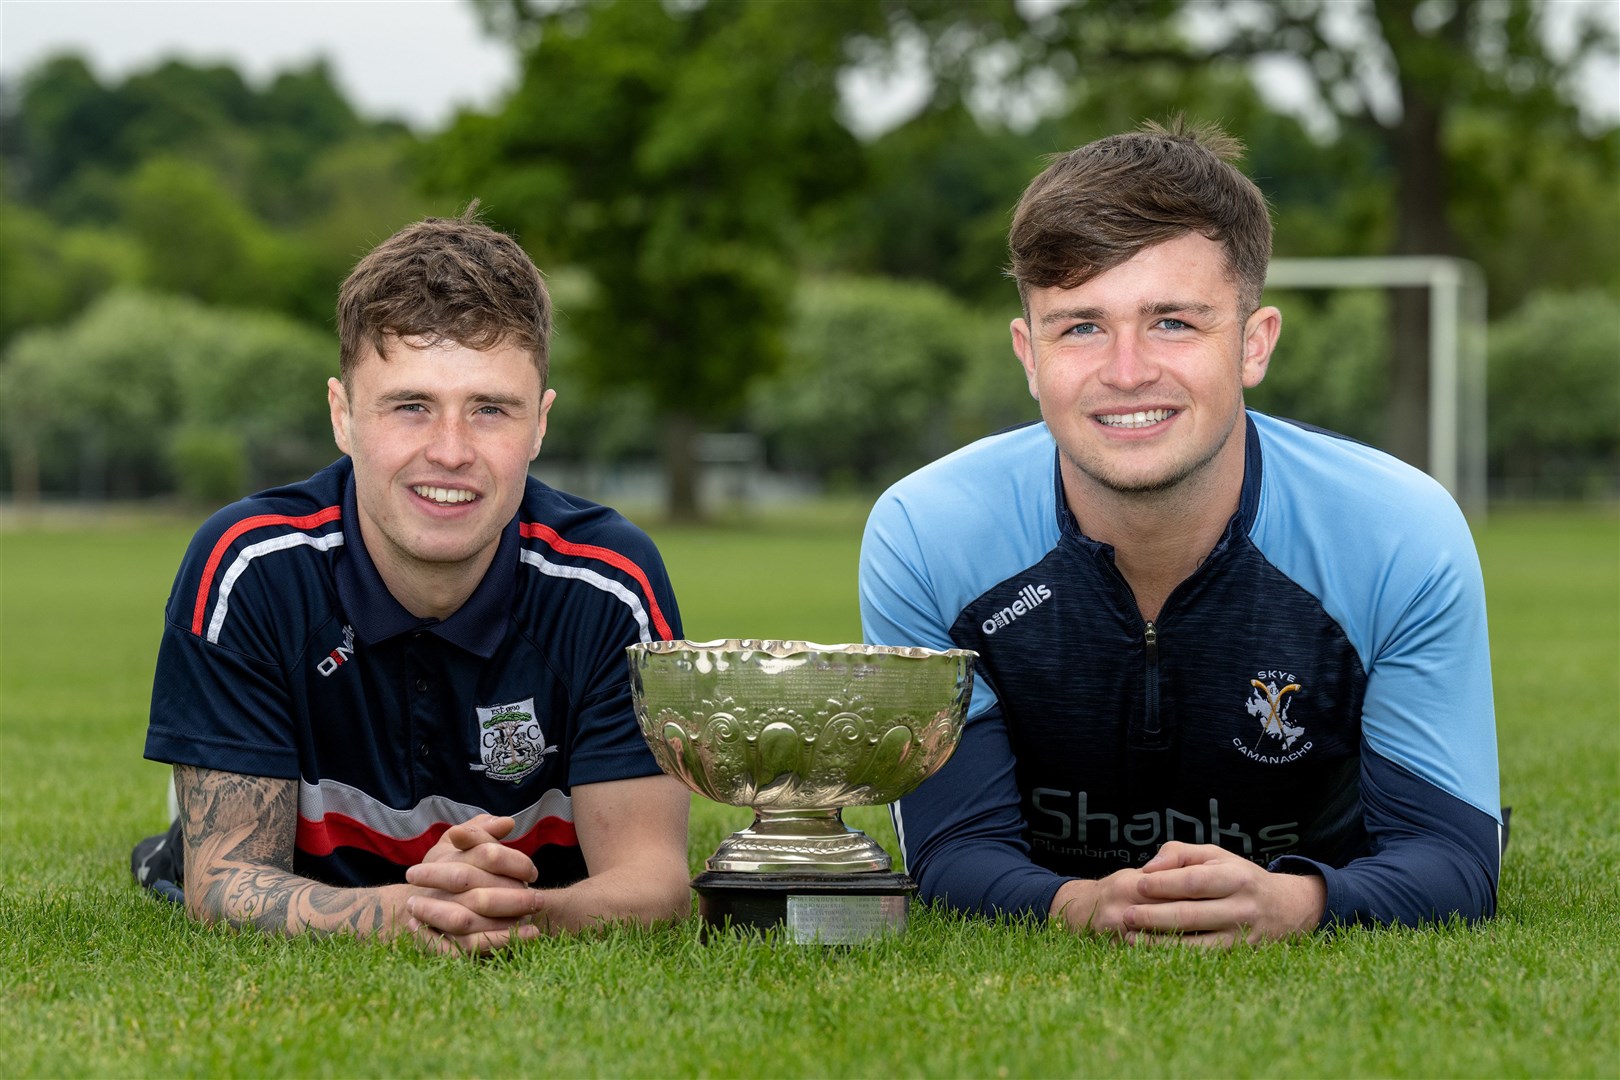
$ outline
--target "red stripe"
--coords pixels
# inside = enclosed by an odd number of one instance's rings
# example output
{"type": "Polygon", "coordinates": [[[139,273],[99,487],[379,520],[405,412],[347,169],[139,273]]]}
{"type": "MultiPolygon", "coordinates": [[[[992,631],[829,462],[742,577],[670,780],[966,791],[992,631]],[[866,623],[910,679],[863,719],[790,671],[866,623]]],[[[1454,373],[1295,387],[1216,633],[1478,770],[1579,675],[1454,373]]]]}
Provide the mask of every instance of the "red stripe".
{"type": "MultiPolygon", "coordinates": [[[[404,839],[389,836],[369,828],[357,819],[336,812],[327,814],[320,820],[299,819],[295,844],[299,850],[311,856],[329,856],[338,848],[353,848],[379,855],[396,865],[408,866],[420,863],[449,827],[449,823],[436,823],[417,836],[404,839]]],[[[553,816],[543,817],[527,834],[502,842],[532,857],[543,846],[578,847],[578,839],[573,823],[553,816]]]]}
{"type": "Polygon", "coordinates": [[[674,635],[662,614],[647,576],[639,566],[618,552],[598,546],[577,544],[563,540],[555,530],[538,523],[520,523],[520,534],[527,538],[537,538],[543,540],[561,554],[594,559],[604,562],[632,576],[642,587],[654,625],[663,640],[670,640],[674,635]]]}
{"type": "Polygon", "coordinates": [[[226,531],[215,546],[204,568],[194,610],[192,633],[202,636],[207,601],[217,569],[227,550],[236,539],[252,529],[274,525],[288,525],[300,529],[312,529],[341,517],[340,506],[331,506],[306,517],[291,517],[283,515],[261,515],[243,519],[226,531]]]}

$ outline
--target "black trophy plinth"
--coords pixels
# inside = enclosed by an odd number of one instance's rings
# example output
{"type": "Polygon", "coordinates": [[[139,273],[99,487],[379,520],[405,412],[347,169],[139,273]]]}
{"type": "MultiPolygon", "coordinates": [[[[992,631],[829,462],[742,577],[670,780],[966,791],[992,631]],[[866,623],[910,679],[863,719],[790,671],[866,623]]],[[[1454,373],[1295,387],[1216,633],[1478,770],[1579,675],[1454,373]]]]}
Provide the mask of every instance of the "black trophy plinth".
{"type": "Polygon", "coordinates": [[[706,871],[693,879],[693,889],[698,893],[702,940],[725,928],[764,931],[779,926],[793,943],[836,945],[857,944],[888,934],[903,933],[915,884],[907,874],[888,872],[828,873],[809,874],[726,871],[706,871]]]}

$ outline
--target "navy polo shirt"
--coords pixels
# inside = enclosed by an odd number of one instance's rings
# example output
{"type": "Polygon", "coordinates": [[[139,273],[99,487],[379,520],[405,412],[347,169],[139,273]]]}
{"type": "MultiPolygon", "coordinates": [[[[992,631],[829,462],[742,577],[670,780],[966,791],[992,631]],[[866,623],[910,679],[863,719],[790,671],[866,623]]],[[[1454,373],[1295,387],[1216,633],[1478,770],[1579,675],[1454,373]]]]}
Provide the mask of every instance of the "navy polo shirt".
{"type": "Polygon", "coordinates": [[[259,493],[218,512],[195,535],[173,586],[156,670],[145,756],[156,761],[299,781],[294,871],[332,885],[365,886],[401,881],[448,827],[481,812],[516,817],[518,825],[506,842],[532,856],[543,886],[562,885],[587,876],[573,825],[572,786],[659,773],[633,716],[625,648],[634,642],[681,637],[678,612],[666,572],[651,539],[615,511],[528,480],[519,512],[503,533],[491,567],[468,601],[446,620],[417,619],[389,594],[360,539],[351,463],[346,457],[303,483],[259,493]]]}

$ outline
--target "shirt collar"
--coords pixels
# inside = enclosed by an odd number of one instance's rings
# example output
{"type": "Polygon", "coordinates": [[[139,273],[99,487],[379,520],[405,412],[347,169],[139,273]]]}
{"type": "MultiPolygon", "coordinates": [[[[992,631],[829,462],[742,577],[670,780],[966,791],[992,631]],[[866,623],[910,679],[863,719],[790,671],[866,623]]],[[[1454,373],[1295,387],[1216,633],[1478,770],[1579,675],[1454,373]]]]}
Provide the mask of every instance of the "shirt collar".
{"type": "Polygon", "coordinates": [[[408,632],[426,631],[484,658],[492,656],[505,634],[515,584],[518,555],[518,525],[516,516],[502,531],[498,547],[488,571],[467,601],[446,619],[420,618],[407,611],[386,587],[363,542],[358,515],[355,483],[352,471],[346,482],[342,504],[342,524],[346,543],[336,562],[336,587],[345,612],[360,639],[370,646],[408,632]]]}

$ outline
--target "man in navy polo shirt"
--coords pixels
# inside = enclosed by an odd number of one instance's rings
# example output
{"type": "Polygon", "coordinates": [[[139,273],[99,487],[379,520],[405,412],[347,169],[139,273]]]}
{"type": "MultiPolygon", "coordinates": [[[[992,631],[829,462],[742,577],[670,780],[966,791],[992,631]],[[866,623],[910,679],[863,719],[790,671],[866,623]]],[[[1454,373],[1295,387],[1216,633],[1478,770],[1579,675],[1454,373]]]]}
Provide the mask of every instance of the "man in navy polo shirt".
{"type": "Polygon", "coordinates": [[[550,303],[539,272],[516,242],[476,221],[472,207],[458,219],[429,219],[406,228],[368,254],[345,281],[339,296],[340,375],[327,383],[332,427],[343,458],[305,482],[256,494],[215,514],[195,536],[171,592],[157,667],[146,757],[173,764],[178,816],[169,833],[138,844],[131,863],[138,878],[201,920],[249,924],[278,933],[345,932],[387,939],[410,934],[440,950],[489,951],[519,938],[619,921],[656,922],[687,912],[686,788],[660,772],[633,719],[625,647],[680,636],[679,616],[664,567],[650,539],[618,514],[529,478],[556,391],[546,388],[550,303]]]}

